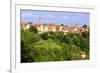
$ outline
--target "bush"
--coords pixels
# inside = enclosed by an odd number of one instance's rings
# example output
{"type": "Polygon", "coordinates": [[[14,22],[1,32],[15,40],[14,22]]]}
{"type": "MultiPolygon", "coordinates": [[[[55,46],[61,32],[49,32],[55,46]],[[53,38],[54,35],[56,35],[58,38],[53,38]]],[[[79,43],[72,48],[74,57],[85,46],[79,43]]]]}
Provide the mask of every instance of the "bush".
{"type": "Polygon", "coordinates": [[[83,59],[89,59],[89,33],[85,32],[86,33],[67,33],[65,36],[63,32],[47,32],[40,34],[39,34],[36,32],[30,31],[34,29],[29,29],[31,30],[21,30],[21,62],[38,62],[53,61],[59,61],[74,60],[80,60],[82,59],[79,54],[80,54],[81,51],[85,51],[87,54],[86,58],[83,59]]]}
{"type": "Polygon", "coordinates": [[[30,32],[34,33],[38,33],[38,29],[37,31],[36,27],[31,26],[29,29],[30,32]]]}
{"type": "Polygon", "coordinates": [[[33,58],[34,60],[33,54],[34,56],[34,53],[32,49],[33,47],[34,49],[33,44],[38,41],[39,41],[40,38],[38,34],[34,34],[31,32],[27,30],[21,30],[21,62],[33,62],[34,61],[33,58]]]}

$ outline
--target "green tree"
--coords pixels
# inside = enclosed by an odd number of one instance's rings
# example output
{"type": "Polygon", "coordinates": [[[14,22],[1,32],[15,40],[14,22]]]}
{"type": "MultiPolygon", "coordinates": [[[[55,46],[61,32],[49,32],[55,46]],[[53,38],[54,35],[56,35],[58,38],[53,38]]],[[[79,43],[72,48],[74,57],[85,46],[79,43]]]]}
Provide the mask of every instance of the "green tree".
{"type": "Polygon", "coordinates": [[[80,60],[82,59],[79,54],[80,54],[81,51],[85,51],[87,55],[86,58],[83,59],[89,59],[89,34],[88,32],[80,33],[67,33],[65,36],[63,32],[47,32],[40,34],[36,33],[38,32],[33,32],[34,29],[29,29],[31,30],[21,30],[21,62],[38,62],[53,61],[57,61],[72,60],[80,60]]]}
{"type": "Polygon", "coordinates": [[[32,22],[28,22],[28,24],[34,24],[32,22]]]}
{"type": "Polygon", "coordinates": [[[64,36],[64,32],[60,31],[59,31],[55,33],[55,37],[61,42],[63,42],[64,36]]]}
{"type": "Polygon", "coordinates": [[[89,27],[85,24],[81,27],[85,28],[89,27]]]}
{"type": "Polygon", "coordinates": [[[89,38],[89,32],[82,32],[82,37],[85,38],[89,38]]]}
{"type": "Polygon", "coordinates": [[[34,56],[33,58],[34,55],[32,47],[33,48],[35,47],[33,46],[35,42],[39,41],[40,38],[38,34],[34,34],[31,32],[27,30],[21,30],[21,62],[33,62],[34,60],[34,56]]]}
{"type": "Polygon", "coordinates": [[[84,51],[89,52],[89,47],[90,49],[89,44],[89,39],[83,38],[81,38],[80,41],[80,48],[84,51]]]}
{"type": "Polygon", "coordinates": [[[74,44],[73,39],[73,34],[72,33],[68,33],[68,34],[64,36],[64,40],[63,41],[67,44],[73,45],[74,44]]]}
{"type": "Polygon", "coordinates": [[[41,35],[43,40],[47,40],[49,37],[47,36],[51,35],[47,32],[46,32],[42,34],[41,35]]]}
{"type": "Polygon", "coordinates": [[[79,48],[80,44],[80,40],[78,36],[74,35],[73,37],[73,41],[74,45],[78,46],[79,48]]]}
{"type": "Polygon", "coordinates": [[[38,33],[38,29],[37,31],[36,27],[31,26],[29,29],[30,32],[34,33],[38,33]]]}
{"type": "Polygon", "coordinates": [[[64,26],[64,24],[61,24],[61,26],[64,26]]]}
{"type": "Polygon", "coordinates": [[[34,56],[34,54],[32,50],[32,46],[31,45],[26,43],[22,40],[21,41],[21,61],[22,63],[26,62],[24,63],[29,62],[33,62],[34,60],[33,54],[34,56]]]}

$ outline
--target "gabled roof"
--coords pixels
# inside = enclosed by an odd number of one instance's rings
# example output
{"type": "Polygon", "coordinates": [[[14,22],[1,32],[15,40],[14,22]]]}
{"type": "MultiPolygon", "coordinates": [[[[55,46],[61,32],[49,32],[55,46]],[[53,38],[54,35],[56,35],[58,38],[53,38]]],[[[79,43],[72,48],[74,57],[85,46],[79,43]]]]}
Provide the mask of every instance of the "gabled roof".
{"type": "Polygon", "coordinates": [[[21,27],[26,27],[28,24],[29,23],[23,22],[21,23],[21,27]]]}
{"type": "Polygon", "coordinates": [[[47,26],[50,27],[54,27],[57,26],[53,23],[48,23],[47,26]]]}
{"type": "Polygon", "coordinates": [[[62,30],[69,30],[69,26],[63,26],[62,30]]]}

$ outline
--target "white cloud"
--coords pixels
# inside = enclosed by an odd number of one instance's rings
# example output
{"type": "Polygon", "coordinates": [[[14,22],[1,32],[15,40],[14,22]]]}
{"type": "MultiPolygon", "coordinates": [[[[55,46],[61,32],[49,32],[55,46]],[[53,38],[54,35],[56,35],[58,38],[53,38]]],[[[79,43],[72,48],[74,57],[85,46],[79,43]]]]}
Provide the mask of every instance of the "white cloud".
{"type": "Polygon", "coordinates": [[[66,20],[70,18],[67,16],[62,16],[61,18],[66,20]]]}

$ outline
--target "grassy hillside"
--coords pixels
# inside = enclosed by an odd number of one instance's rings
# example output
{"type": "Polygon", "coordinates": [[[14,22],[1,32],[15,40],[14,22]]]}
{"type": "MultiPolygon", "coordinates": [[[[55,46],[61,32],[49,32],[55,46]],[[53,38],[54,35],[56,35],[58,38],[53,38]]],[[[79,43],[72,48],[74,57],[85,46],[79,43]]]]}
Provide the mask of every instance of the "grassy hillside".
{"type": "Polygon", "coordinates": [[[79,33],[69,33],[65,35],[64,34],[63,32],[46,32],[42,34],[38,34],[37,30],[31,29],[33,30],[21,30],[21,61],[22,63],[27,62],[39,62],[54,61],[63,61],[78,60],[84,60],[89,59],[89,32],[79,33]],[[87,57],[83,58],[80,56],[80,52],[81,52],[84,51],[86,52],[86,56],[87,57]]]}

